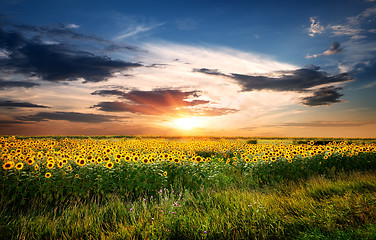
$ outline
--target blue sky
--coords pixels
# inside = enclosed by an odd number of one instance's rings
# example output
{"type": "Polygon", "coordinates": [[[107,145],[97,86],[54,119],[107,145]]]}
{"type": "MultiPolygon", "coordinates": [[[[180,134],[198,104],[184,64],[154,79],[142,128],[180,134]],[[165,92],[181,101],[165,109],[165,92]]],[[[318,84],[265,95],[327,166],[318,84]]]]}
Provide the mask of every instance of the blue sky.
{"type": "Polygon", "coordinates": [[[133,134],[162,135],[312,136],[319,137],[376,137],[375,125],[376,101],[376,1],[369,0],[347,1],[109,1],[47,1],[5,0],[0,3],[0,134],[39,135],[133,134]]]}

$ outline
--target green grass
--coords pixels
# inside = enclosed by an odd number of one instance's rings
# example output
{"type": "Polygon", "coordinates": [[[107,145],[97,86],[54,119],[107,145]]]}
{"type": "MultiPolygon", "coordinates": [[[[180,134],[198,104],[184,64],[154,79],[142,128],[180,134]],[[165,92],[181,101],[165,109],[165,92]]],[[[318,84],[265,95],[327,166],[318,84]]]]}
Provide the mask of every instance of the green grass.
{"type": "Polygon", "coordinates": [[[133,201],[126,201],[114,194],[103,202],[99,202],[94,198],[71,201],[61,206],[50,206],[32,199],[27,210],[9,206],[0,208],[0,230],[2,239],[288,239],[376,239],[376,172],[363,173],[355,172],[339,174],[329,179],[322,176],[312,177],[305,181],[290,182],[271,187],[267,186],[254,189],[244,188],[201,189],[197,192],[185,190],[176,191],[164,189],[153,197],[140,198],[133,201]]]}

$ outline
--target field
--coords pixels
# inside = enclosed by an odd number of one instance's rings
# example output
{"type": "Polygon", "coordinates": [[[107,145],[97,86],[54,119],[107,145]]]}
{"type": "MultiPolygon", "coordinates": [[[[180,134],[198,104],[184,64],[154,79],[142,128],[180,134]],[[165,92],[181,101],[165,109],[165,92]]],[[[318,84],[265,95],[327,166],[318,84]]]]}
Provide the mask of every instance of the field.
{"type": "Polygon", "coordinates": [[[376,239],[376,148],[375,139],[293,139],[202,138],[102,137],[7,137],[0,137],[0,154],[2,166],[0,170],[0,239],[7,239],[376,239]]]}

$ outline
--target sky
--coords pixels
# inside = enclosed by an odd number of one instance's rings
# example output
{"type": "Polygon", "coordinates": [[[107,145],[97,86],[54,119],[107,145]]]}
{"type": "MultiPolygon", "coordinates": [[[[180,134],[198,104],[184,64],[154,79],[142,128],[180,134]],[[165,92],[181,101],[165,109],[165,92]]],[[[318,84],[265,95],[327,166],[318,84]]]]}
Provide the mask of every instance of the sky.
{"type": "Polygon", "coordinates": [[[170,1],[128,0],[117,1],[79,0],[50,1],[28,0],[2,0],[0,7],[0,135],[151,135],[156,136],[196,135],[209,136],[325,137],[376,137],[376,0],[276,1],[220,1],[170,1]]]}

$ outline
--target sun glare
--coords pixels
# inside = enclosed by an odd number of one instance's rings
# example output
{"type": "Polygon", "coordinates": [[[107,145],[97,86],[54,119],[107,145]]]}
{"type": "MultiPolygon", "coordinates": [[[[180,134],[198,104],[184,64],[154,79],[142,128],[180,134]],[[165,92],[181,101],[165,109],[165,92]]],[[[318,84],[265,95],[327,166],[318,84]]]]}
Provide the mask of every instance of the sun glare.
{"type": "Polygon", "coordinates": [[[199,126],[199,122],[200,123],[198,119],[194,117],[189,117],[187,118],[180,118],[173,121],[173,125],[177,128],[185,130],[190,130],[194,128],[199,126]]]}

